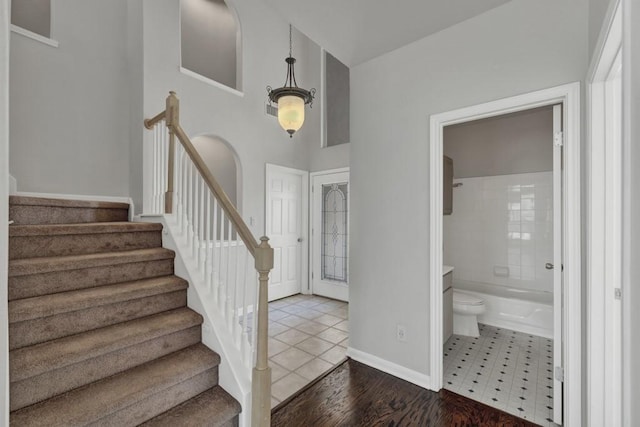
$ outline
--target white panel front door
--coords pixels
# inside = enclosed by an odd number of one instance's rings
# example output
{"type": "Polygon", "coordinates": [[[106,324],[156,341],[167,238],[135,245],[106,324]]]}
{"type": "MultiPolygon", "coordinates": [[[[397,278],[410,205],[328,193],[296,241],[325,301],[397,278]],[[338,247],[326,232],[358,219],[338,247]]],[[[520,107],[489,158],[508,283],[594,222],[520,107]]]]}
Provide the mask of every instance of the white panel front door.
{"type": "Polygon", "coordinates": [[[349,239],[349,171],[313,175],[312,187],[312,293],[323,296],[348,302],[348,261],[349,239]]]}
{"type": "Polygon", "coordinates": [[[266,234],[270,239],[269,243],[274,248],[274,267],[270,275],[269,288],[269,300],[271,301],[300,293],[303,264],[303,243],[304,238],[303,225],[304,204],[303,199],[306,172],[271,165],[267,165],[266,194],[266,234]]]}

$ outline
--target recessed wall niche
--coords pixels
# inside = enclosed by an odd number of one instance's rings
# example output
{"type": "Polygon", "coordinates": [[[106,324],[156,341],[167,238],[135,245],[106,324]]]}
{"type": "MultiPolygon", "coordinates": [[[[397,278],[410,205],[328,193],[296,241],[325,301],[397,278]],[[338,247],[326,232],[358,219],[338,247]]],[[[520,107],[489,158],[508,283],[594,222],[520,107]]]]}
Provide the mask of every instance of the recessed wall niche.
{"type": "Polygon", "coordinates": [[[240,40],[241,40],[240,27],[235,14],[224,0],[181,0],[181,67],[214,81],[231,88],[240,90],[239,68],[238,64],[240,40]]]}
{"type": "Polygon", "coordinates": [[[324,137],[323,146],[328,147],[343,144],[350,142],[350,69],[331,54],[323,50],[324,60],[324,85],[325,89],[324,116],[324,137]]]}

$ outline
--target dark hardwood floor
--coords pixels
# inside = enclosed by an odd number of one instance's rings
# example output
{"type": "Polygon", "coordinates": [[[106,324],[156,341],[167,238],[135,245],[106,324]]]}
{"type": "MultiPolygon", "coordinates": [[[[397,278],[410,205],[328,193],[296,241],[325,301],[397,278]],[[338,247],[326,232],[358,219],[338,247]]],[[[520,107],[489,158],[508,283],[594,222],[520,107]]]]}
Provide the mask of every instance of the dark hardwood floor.
{"type": "Polygon", "coordinates": [[[303,427],[410,426],[458,427],[469,426],[535,426],[535,424],[445,390],[438,393],[432,392],[352,360],[348,359],[329,374],[286,403],[274,409],[271,426],[276,427],[303,427]]]}

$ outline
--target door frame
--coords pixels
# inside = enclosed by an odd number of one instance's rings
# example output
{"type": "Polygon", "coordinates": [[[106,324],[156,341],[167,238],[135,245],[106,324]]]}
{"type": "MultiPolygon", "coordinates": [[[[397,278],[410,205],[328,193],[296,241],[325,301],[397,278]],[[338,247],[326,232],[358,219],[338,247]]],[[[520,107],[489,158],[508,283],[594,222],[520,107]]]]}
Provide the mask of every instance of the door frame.
{"type": "Polygon", "coordinates": [[[302,198],[300,202],[301,206],[301,221],[300,230],[302,234],[301,257],[300,288],[300,292],[304,294],[309,293],[309,220],[309,173],[308,171],[267,163],[265,163],[265,169],[264,220],[264,230],[266,235],[270,218],[269,207],[269,185],[271,174],[275,172],[291,173],[301,176],[302,180],[301,186],[302,198]]]}
{"type": "Polygon", "coordinates": [[[445,126],[556,104],[563,104],[564,153],[563,158],[563,214],[564,304],[563,318],[564,392],[563,423],[567,425],[581,425],[582,376],[581,303],[582,290],[581,273],[581,201],[580,82],[575,82],[559,86],[433,115],[430,118],[429,164],[430,172],[430,204],[429,209],[430,245],[430,377],[432,390],[439,391],[443,383],[443,324],[442,271],[443,253],[442,213],[443,181],[442,174],[443,130],[445,126]]]}
{"type": "MultiPolygon", "coordinates": [[[[587,76],[587,139],[588,143],[587,160],[588,169],[587,192],[588,221],[587,226],[587,337],[587,424],[595,426],[603,425],[622,426],[622,407],[628,407],[629,402],[623,402],[621,363],[622,358],[621,349],[613,350],[618,343],[610,339],[622,339],[621,300],[615,300],[615,288],[622,289],[622,246],[623,242],[622,225],[623,220],[622,201],[623,139],[616,141],[612,133],[616,131],[608,119],[610,111],[608,89],[612,70],[620,66],[623,38],[622,7],[619,1],[610,3],[587,76]],[[615,207],[601,201],[613,201],[615,207]],[[620,182],[615,182],[615,174],[620,182]]],[[[618,119],[622,125],[623,114],[620,110],[618,119]]]]}
{"type": "MultiPolygon", "coordinates": [[[[309,198],[309,220],[308,235],[310,236],[309,241],[309,261],[308,263],[310,267],[308,273],[308,293],[313,295],[313,281],[312,274],[314,273],[312,268],[314,259],[313,261],[314,234],[312,228],[313,228],[314,220],[313,198],[309,198]]],[[[343,167],[320,171],[310,173],[309,184],[309,193],[312,193],[313,178],[324,175],[329,175],[339,173],[350,173],[350,167],[343,167]]],[[[350,202],[351,198],[349,194],[348,203],[348,234],[350,230],[350,202]]],[[[349,239],[347,245],[350,246],[349,243],[349,239]]],[[[351,188],[349,184],[349,189],[351,188]]],[[[350,178],[349,183],[350,185],[350,178]]]]}

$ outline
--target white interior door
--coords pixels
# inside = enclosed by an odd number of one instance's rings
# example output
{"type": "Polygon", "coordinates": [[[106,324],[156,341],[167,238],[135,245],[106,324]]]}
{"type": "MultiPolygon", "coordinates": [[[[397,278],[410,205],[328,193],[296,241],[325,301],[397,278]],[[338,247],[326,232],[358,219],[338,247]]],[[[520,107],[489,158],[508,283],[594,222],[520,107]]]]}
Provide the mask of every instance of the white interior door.
{"type": "Polygon", "coordinates": [[[349,173],[347,169],[343,171],[319,174],[313,176],[312,183],[312,293],[348,302],[348,264],[349,242],[349,173]]]}
{"type": "Polygon", "coordinates": [[[547,268],[553,268],[553,279],[554,283],[553,302],[554,323],[553,352],[554,379],[553,384],[553,421],[558,424],[562,424],[563,384],[564,368],[563,351],[563,293],[563,238],[563,230],[562,190],[563,186],[562,179],[562,151],[563,143],[562,120],[562,105],[554,105],[553,110],[553,133],[554,137],[553,154],[553,229],[554,235],[553,266],[547,264],[547,268]]]}
{"type": "Polygon", "coordinates": [[[266,184],[266,234],[270,239],[269,243],[274,248],[274,267],[270,275],[269,288],[269,300],[271,301],[300,293],[302,289],[302,274],[306,261],[305,251],[303,245],[305,238],[306,220],[307,214],[305,197],[306,193],[305,189],[308,185],[308,172],[272,165],[267,165],[266,184]]]}

